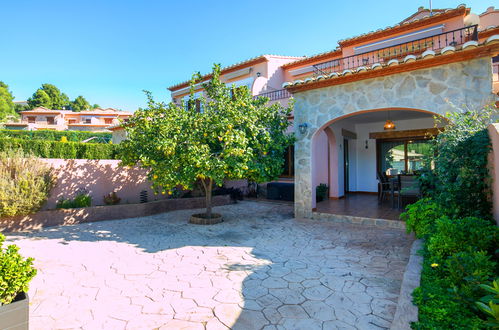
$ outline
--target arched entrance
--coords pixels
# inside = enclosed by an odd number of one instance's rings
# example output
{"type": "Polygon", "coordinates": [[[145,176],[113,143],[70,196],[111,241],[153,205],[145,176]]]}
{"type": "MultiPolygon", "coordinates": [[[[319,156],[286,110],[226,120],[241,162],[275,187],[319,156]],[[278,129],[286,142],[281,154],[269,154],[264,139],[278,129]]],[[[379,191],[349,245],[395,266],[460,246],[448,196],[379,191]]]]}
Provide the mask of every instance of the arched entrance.
{"type": "Polygon", "coordinates": [[[316,209],[316,187],[321,184],[327,184],[329,188],[328,199],[339,199],[351,194],[366,194],[375,195],[378,191],[377,172],[390,170],[392,174],[415,171],[421,165],[422,155],[419,151],[423,149],[428,135],[434,133],[435,123],[434,119],[435,113],[419,109],[397,108],[384,108],[361,111],[336,118],[328,121],[314,132],[311,141],[311,201],[312,209],[316,209]],[[384,130],[384,124],[388,119],[394,122],[396,128],[392,130],[384,130]],[[393,158],[390,163],[386,161],[387,157],[393,158]]]}

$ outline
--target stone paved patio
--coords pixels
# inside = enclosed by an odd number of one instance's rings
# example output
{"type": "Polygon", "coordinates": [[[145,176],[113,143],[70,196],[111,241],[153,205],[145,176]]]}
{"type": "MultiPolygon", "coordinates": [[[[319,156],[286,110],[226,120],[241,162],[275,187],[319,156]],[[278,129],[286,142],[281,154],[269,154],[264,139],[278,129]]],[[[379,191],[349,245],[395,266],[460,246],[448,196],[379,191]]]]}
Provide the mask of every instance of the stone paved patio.
{"type": "Polygon", "coordinates": [[[212,226],[201,226],[186,224],[192,210],[179,211],[141,218],[93,223],[54,228],[27,234],[10,234],[7,239],[19,245],[24,255],[34,257],[39,273],[30,286],[31,329],[228,329],[381,329],[389,327],[394,314],[404,268],[407,262],[412,241],[403,231],[361,227],[352,225],[292,219],[292,206],[255,202],[243,202],[216,208],[216,212],[224,214],[226,222],[212,226]]]}

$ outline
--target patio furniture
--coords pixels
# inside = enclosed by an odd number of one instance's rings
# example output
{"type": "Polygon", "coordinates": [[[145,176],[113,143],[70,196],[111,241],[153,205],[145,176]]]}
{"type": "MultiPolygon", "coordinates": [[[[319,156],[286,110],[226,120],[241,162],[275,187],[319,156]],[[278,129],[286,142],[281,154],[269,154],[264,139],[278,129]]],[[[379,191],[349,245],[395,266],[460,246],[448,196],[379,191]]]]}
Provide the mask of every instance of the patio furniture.
{"type": "Polygon", "coordinates": [[[378,204],[381,204],[386,195],[386,193],[391,193],[391,185],[389,181],[387,176],[383,173],[379,171],[377,171],[377,179],[379,183],[378,204]]]}
{"type": "Polygon", "coordinates": [[[398,186],[398,190],[397,203],[398,209],[401,209],[403,198],[417,198],[417,199],[421,198],[421,191],[419,182],[416,176],[412,175],[397,175],[398,186]]]}

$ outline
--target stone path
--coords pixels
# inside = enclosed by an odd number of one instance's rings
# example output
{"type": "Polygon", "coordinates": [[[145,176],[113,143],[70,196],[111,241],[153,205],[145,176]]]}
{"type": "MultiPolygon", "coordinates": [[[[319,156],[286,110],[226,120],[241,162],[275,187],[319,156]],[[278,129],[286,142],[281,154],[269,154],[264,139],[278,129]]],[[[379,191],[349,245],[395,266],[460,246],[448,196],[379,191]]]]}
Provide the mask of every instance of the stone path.
{"type": "Polygon", "coordinates": [[[227,219],[224,223],[212,226],[191,225],[186,222],[193,210],[179,211],[142,218],[101,222],[54,228],[27,234],[9,234],[8,240],[19,245],[24,255],[34,257],[38,273],[30,286],[31,329],[267,329],[389,329],[394,314],[404,268],[408,259],[411,239],[402,231],[360,227],[352,225],[292,219],[292,206],[255,202],[242,202],[237,204],[215,208],[227,219]]]}

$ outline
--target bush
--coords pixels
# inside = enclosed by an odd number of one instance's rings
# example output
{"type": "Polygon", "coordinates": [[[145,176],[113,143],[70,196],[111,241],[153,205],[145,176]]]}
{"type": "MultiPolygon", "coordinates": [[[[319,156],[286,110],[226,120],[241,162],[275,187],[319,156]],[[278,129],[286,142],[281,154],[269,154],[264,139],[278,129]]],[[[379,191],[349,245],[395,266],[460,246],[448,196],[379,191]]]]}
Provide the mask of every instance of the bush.
{"type": "Polygon", "coordinates": [[[432,234],[434,230],[436,220],[442,216],[442,209],[438,204],[429,198],[425,198],[407,206],[407,211],[401,214],[401,219],[405,221],[408,234],[409,232],[414,232],[417,238],[425,238],[432,234]]]}
{"type": "Polygon", "coordinates": [[[119,159],[118,153],[119,147],[111,144],[93,143],[65,142],[55,141],[32,140],[9,138],[0,138],[0,151],[5,150],[21,150],[26,153],[30,153],[36,156],[43,158],[81,159],[119,159]]]}
{"type": "Polygon", "coordinates": [[[117,196],[116,192],[113,192],[108,194],[103,197],[103,200],[106,205],[116,205],[120,203],[121,200],[122,199],[117,196]]]}
{"type": "Polygon", "coordinates": [[[488,316],[488,319],[485,326],[495,329],[499,328],[499,277],[491,283],[483,284],[479,285],[481,289],[485,291],[487,295],[483,297],[476,303],[479,309],[488,316]]]}
{"type": "Polygon", "coordinates": [[[428,241],[428,250],[431,255],[438,258],[444,258],[456,253],[464,251],[469,248],[478,251],[491,251],[495,246],[497,248],[499,228],[491,223],[490,221],[474,217],[470,217],[459,219],[451,219],[447,217],[442,217],[436,221],[435,234],[430,237],[428,241]]]}
{"type": "Polygon", "coordinates": [[[325,200],[323,199],[327,199],[328,185],[323,183],[322,183],[316,187],[316,202],[319,202],[325,200]]]}
{"type": "Polygon", "coordinates": [[[58,209],[63,209],[78,208],[87,207],[91,206],[91,197],[88,193],[84,192],[81,192],[76,195],[74,199],[62,199],[57,202],[56,207],[58,209]]]}
{"type": "Polygon", "coordinates": [[[54,182],[52,174],[52,170],[49,166],[32,156],[19,151],[5,151],[0,153],[0,217],[6,216],[25,215],[39,210],[48,197],[54,182]]]}
{"type": "Polygon", "coordinates": [[[104,132],[71,131],[38,130],[34,131],[0,129],[0,138],[15,138],[32,140],[60,141],[64,136],[68,142],[80,142],[88,139],[93,137],[97,137],[91,141],[97,143],[106,143],[112,139],[112,133],[104,132]]]}
{"type": "Polygon", "coordinates": [[[445,262],[445,266],[446,276],[452,286],[458,291],[460,296],[472,303],[479,297],[481,291],[479,285],[486,282],[490,281],[493,277],[497,269],[497,265],[485,251],[470,251],[468,252],[459,252],[449,257],[445,262]]]}
{"type": "Polygon", "coordinates": [[[37,272],[32,266],[33,260],[32,258],[24,259],[18,252],[19,248],[14,245],[10,245],[5,248],[2,247],[4,240],[4,236],[0,233],[0,305],[5,305],[11,303],[19,293],[28,292],[28,285],[37,272]]]}

